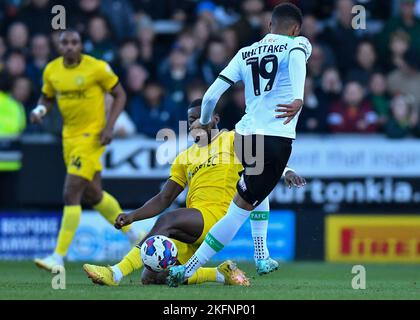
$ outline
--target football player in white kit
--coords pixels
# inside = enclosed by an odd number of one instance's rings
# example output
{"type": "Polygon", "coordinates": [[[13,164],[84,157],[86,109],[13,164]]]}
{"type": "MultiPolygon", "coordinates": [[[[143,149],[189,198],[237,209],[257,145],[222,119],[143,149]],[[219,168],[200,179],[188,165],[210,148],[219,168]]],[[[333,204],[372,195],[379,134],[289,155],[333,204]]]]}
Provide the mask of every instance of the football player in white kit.
{"type": "MultiPolygon", "coordinates": [[[[190,277],[215,254],[231,241],[252,211],[266,213],[269,205],[268,196],[277,184],[288,162],[292,148],[292,142],[296,135],[296,126],[303,104],[306,64],[313,48],[306,37],[299,36],[302,22],[302,14],[299,8],[289,2],[274,7],[270,24],[270,32],[262,40],[240,50],[207,91],[203,99],[201,118],[192,125],[197,129],[206,129],[211,120],[212,113],[220,97],[231,85],[242,80],[245,86],[246,113],[236,125],[235,150],[245,169],[237,185],[237,192],[225,216],[212,227],[200,247],[185,265],[175,266],[170,269],[166,284],[176,287],[190,277]],[[249,156],[256,154],[255,159],[249,156]],[[278,118],[286,118],[285,122],[278,118]]],[[[278,269],[278,263],[269,257],[266,241],[268,217],[251,216],[251,224],[255,250],[261,250],[256,265],[258,274],[264,274],[278,269]]]]}

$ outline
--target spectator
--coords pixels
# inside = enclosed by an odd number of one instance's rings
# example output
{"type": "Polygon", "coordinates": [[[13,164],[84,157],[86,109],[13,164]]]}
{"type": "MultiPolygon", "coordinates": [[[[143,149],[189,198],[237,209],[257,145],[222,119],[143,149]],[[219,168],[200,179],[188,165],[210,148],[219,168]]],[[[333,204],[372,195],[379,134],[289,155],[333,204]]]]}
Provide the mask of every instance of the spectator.
{"type": "Polygon", "coordinates": [[[197,49],[198,49],[200,53],[204,51],[211,34],[211,27],[207,21],[203,19],[200,19],[195,22],[193,29],[193,34],[197,49]]]}
{"type": "Polygon", "coordinates": [[[401,30],[396,30],[391,36],[389,46],[389,50],[390,52],[383,64],[384,64],[387,71],[392,71],[397,68],[401,67],[403,63],[404,55],[410,47],[410,39],[409,35],[405,32],[401,30]]]}
{"type": "Polygon", "coordinates": [[[29,37],[29,33],[28,29],[24,23],[20,22],[16,22],[12,24],[8,30],[7,37],[8,42],[9,50],[18,50],[22,52],[26,52],[28,47],[29,37]]]}
{"type": "Polygon", "coordinates": [[[399,15],[393,18],[387,22],[378,39],[378,46],[383,60],[387,60],[387,51],[388,45],[390,41],[391,36],[395,31],[399,30],[403,30],[409,35],[412,42],[411,44],[416,51],[420,53],[420,22],[415,16],[415,0],[400,0],[400,10],[399,15]]]}
{"type": "Polygon", "coordinates": [[[133,9],[129,0],[101,0],[101,11],[107,18],[111,25],[117,39],[121,39],[131,37],[133,37],[135,28],[134,13],[133,9]]]}
{"type": "Polygon", "coordinates": [[[228,63],[227,57],[226,50],[224,43],[221,39],[213,39],[209,41],[208,46],[206,52],[206,58],[203,64],[201,69],[202,77],[207,84],[211,85],[217,77],[221,71],[225,68],[228,63]]]}
{"type": "Polygon", "coordinates": [[[151,15],[154,20],[169,19],[179,20],[184,21],[188,18],[187,12],[192,12],[195,5],[196,1],[184,0],[165,0],[164,2],[160,1],[140,0],[131,0],[133,6],[136,11],[142,12],[146,12],[151,15]]]}
{"type": "Polygon", "coordinates": [[[19,77],[14,80],[14,81],[12,85],[11,92],[11,96],[18,102],[23,106],[24,106],[27,112],[25,113],[29,114],[30,110],[32,110],[33,107],[35,103],[34,98],[31,80],[25,77],[19,77]]]}
{"type": "Polygon", "coordinates": [[[112,33],[108,22],[105,17],[101,16],[94,16],[89,20],[88,27],[88,39],[84,43],[84,49],[86,53],[95,57],[99,59],[104,60],[110,63],[114,61],[114,48],[112,38],[112,33]]]}
{"type": "Polygon", "coordinates": [[[219,112],[220,116],[220,128],[231,130],[235,128],[236,123],[240,120],[245,113],[246,103],[245,104],[244,86],[242,83],[238,83],[233,86],[233,90],[231,99],[222,109],[221,107],[219,112]]]}
{"type": "Polygon", "coordinates": [[[389,98],[387,92],[387,84],[385,75],[381,73],[374,73],[371,77],[369,85],[371,95],[371,99],[374,110],[378,116],[378,126],[383,127],[387,121],[390,113],[389,109],[389,98]]]}
{"type": "Polygon", "coordinates": [[[215,17],[215,12],[216,8],[215,4],[211,1],[209,1],[205,0],[198,3],[196,10],[197,17],[198,19],[202,19],[208,22],[209,25],[212,32],[216,32],[218,29],[218,23],[215,17]]]}
{"type": "Polygon", "coordinates": [[[261,32],[261,19],[264,7],[264,4],[262,0],[244,0],[241,5],[241,9],[242,13],[240,19],[234,24],[232,26],[236,33],[241,47],[247,46],[255,42],[260,40],[261,32]]]}
{"type": "Polygon", "coordinates": [[[325,54],[321,46],[317,45],[314,45],[312,51],[311,57],[308,62],[307,68],[308,70],[308,74],[310,75],[314,82],[314,87],[317,88],[320,86],[321,82],[322,75],[324,71],[327,66],[327,63],[325,58],[325,54]]]}
{"type": "Polygon", "coordinates": [[[179,107],[182,108],[186,106],[185,97],[185,89],[188,85],[190,83],[195,80],[195,75],[190,73],[187,68],[188,57],[185,51],[179,47],[175,47],[171,52],[167,63],[163,64],[163,65],[159,73],[159,79],[161,84],[162,84],[171,100],[179,107]]]}
{"type": "Polygon", "coordinates": [[[86,33],[88,24],[92,17],[97,16],[101,14],[100,9],[100,0],[78,0],[78,6],[74,11],[73,9],[74,14],[69,17],[70,21],[70,25],[83,35],[86,33]]]}
{"type": "Polygon", "coordinates": [[[155,138],[158,131],[164,128],[176,129],[175,124],[177,120],[174,116],[175,112],[173,106],[164,95],[164,89],[158,82],[152,81],[148,81],[145,86],[143,95],[138,95],[132,98],[128,107],[128,109],[137,128],[138,132],[142,133],[152,138],[155,138]]]}
{"type": "Polygon", "coordinates": [[[342,100],[338,101],[331,106],[329,115],[327,120],[330,128],[330,131],[334,133],[369,133],[377,131],[377,116],[370,102],[364,99],[364,90],[360,83],[356,82],[348,82],[345,87],[342,100]]]}
{"type": "MultiPolygon", "coordinates": [[[[114,61],[114,69],[116,73],[120,75],[120,78],[125,79],[128,71],[131,66],[139,63],[139,55],[140,53],[137,42],[134,40],[130,39],[125,41],[121,44],[119,48],[117,61],[114,61]]],[[[127,86],[127,82],[123,81],[123,85],[127,86]]]]}
{"type": "Polygon", "coordinates": [[[334,23],[326,29],[323,36],[328,42],[330,46],[334,51],[337,58],[337,66],[342,74],[346,74],[351,67],[356,64],[355,56],[358,40],[355,29],[353,29],[352,24],[353,15],[352,10],[354,3],[352,0],[338,0],[336,3],[336,19],[332,21],[334,23]]]}
{"type": "Polygon", "coordinates": [[[6,59],[5,68],[6,73],[13,78],[20,77],[18,76],[23,76],[25,73],[26,67],[26,63],[25,56],[21,53],[17,51],[16,51],[9,53],[6,59]]]}
{"type": "Polygon", "coordinates": [[[329,65],[335,65],[335,58],[334,53],[330,47],[327,43],[322,35],[322,30],[321,23],[317,20],[315,16],[310,14],[308,14],[303,16],[303,21],[301,29],[301,34],[306,37],[307,37],[310,42],[313,45],[311,46],[318,45],[321,47],[323,51],[327,61],[329,61],[329,65]]]}
{"type": "MultiPolygon", "coordinates": [[[[198,82],[194,82],[188,86],[186,90],[187,94],[187,105],[191,105],[192,102],[199,99],[202,99],[206,91],[207,87],[204,83],[197,81],[198,82]]],[[[185,117],[181,117],[186,119],[186,112],[184,116],[185,117]]]]}
{"type": "Polygon", "coordinates": [[[140,50],[139,53],[140,62],[144,65],[151,74],[155,74],[157,71],[157,65],[159,64],[161,55],[159,51],[155,44],[156,35],[153,26],[152,22],[149,17],[144,16],[138,25],[137,38],[140,50]]]}
{"type": "Polygon", "coordinates": [[[142,66],[138,64],[134,64],[132,65],[131,65],[127,68],[126,85],[128,95],[129,99],[134,96],[140,94],[144,88],[145,83],[149,76],[149,75],[146,69],[142,66]]]}
{"type": "Polygon", "coordinates": [[[185,29],[179,34],[176,42],[179,47],[184,50],[188,57],[188,64],[187,62],[188,67],[186,68],[192,72],[196,73],[198,72],[198,68],[197,64],[200,57],[200,52],[197,47],[194,37],[190,28],[186,28],[188,29],[185,29]]]}
{"type": "Polygon", "coordinates": [[[418,107],[415,106],[415,102],[414,98],[409,96],[397,95],[392,99],[391,104],[391,116],[386,124],[385,129],[386,135],[391,138],[402,138],[407,136],[413,133],[418,135],[420,131],[419,120],[419,112],[418,107]]]}
{"type": "Polygon", "coordinates": [[[240,48],[239,47],[239,41],[236,33],[232,28],[228,28],[223,31],[222,32],[222,37],[226,51],[226,55],[230,61],[235,55],[240,48]]]}
{"type": "Polygon", "coordinates": [[[38,89],[42,87],[42,77],[43,71],[50,59],[51,50],[50,48],[49,39],[44,35],[38,34],[31,39],[31,55],[27,65],[27,74],[30,79],[34,84],[37,89],[36,94],[38,95],[40,90],[38,89]]]}
{"type": "Polygon", "coordinates": [[[304,109],[299,119],[297,127],[299,132],[306,133],[325,133],[327,130],[326,120],[327,108],[325,104],[319,103],[321,102],[315,93],[313,82],[312,78],[307,77],[305,83],[304,109]]]}
{"type": "Polygon", "coordinates": [[[392,95],[402,94],[411,95],[415,97],[416,103],[418,105],[420,101],[420,84],[419,59],[417,54],[412,50],[408,50],[404,55],[403,61],[400,67],[388,75],[388,86],[389,90],[392,95]]]}
{"type": "Polygon", "coordinates": [[[320,106],[324,106],[325,108],[329,108],[333,102],[339,99],[341,94],[343,85],[338,70],[334,68],[329,68],[325,70],[322,76],[321,83],[321,87],[314,89],[317,97],[319,101],[320,106]]]}
{"type": "Polygon", "coordinates": [[[347,76],[348,79],[356,81],[360,83],[364,86],[367,86],[369,83],[370,77],[377,67],[376,63],[377,59],[375,49],[372,43],[368,41],[363,41],[358,44],[356,56],[357,56],[357,65],[355,68],[351,69],[347,76]]]}
{"type": "Polygon", "coordinates": [[[46,35],[52,31],[51,24],[51,17],[52,19],[51,10],[51,0],[31,0],[27,6],[23,8],[19,15],[18,20],[24,23],[28,29],[31,35],[40,34],[46,35]]]}

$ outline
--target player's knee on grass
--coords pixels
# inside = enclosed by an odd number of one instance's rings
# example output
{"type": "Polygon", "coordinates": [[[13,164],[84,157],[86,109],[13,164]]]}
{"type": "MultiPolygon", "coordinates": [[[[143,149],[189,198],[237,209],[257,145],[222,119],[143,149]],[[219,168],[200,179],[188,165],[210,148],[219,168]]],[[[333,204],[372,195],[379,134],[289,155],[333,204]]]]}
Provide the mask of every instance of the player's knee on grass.
{"type": "Polygon", "coordinates": [[[165,270],[159,273],[151,271],[145,268],[144,269],[142,273],[141,281],[143,285],[154,285],[152,284],[159,285],[166,284],[166,277],[168,276],[168,272],[165,270]]]}

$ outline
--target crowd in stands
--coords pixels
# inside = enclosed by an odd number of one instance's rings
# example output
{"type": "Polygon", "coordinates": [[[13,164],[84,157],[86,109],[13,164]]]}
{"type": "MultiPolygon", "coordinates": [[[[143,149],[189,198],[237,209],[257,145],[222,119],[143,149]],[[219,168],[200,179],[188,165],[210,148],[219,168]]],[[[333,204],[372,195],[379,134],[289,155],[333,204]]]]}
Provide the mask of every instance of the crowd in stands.
{"type": "MultiPolygon", "coordinates": [[[[2,0],[0,7],[0,90],[22,105],[27,115],[34,108],[41,91],[43,69],[50,60],[58,56],[57,47],[59,31],[51,29],[52,6],[60,4],[66,8],[66,22],[68,27],[74,28],[82,34],[85,53],[107,61],[118,75],[128,94],[126,110],[117,125],[116,134],[122,137],[137,133],[152,137],[164,126],[177,130],[179,120],[187,120],[186,109],[190,102],[203,96],[207,88],[240,48],[259,40],[267,33],[272,9],[281,0],[83,0],[65,1],[43,0],[2,0]]],[[[302,9],[304,16],[302,32],[312,43],[313,51],[307,66],[305,105],[298,124],[298,133],[381,133],[391,138],[420,137],[420,4],[417,0],[364,1],[342,0],[290,0],[302,9]],[[366,10],[366,28],[355,28],[352,7],[361,3],[366,10]]],[[[222,128],[232,129],[245,111],[244,87],[239,82],[223,96],[218,107],[222,128]]],[[[49,132],[60,133],[59,112],[55,109],[40,128],[26,124],[26,133],[49,132]]],[[[0,104],[0,120],[3,112],[0,104]]]]}

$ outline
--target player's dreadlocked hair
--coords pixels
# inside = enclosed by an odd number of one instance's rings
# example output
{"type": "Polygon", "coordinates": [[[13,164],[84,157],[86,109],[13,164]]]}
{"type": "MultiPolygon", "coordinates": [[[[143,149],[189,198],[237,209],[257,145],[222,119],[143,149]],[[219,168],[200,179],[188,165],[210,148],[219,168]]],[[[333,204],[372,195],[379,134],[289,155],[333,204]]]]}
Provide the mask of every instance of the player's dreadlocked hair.
{"type": "Polygon", "coordinates": [[[301,27],[303,19],[301,10],[295,5],[291,3],[283,3],[278,5],[273,9],[272,16],[272,24],[278,26],[282,28],[288,28],[292,25],[297,23],[301,27]]]}

